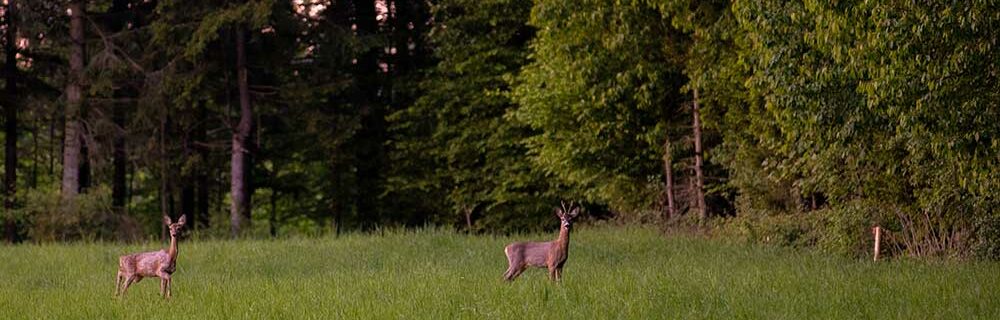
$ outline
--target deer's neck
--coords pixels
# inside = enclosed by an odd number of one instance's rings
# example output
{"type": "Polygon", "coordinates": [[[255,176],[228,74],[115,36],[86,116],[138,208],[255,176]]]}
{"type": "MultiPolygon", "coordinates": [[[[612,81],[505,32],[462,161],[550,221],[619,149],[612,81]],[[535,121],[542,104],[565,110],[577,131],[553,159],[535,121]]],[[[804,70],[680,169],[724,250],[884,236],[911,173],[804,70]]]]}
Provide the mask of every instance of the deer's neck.
{"type": "Polygon", "coordinates": [[[176,236],[171,236],[170,245],[168,249],[168,254],[170,258],[171,262],[172,261],[176,260],[177,254],[178,253],[177,240],[176,236]]]}
{"type": "Polygon", "coordinates": [[[568,251],[570,229],[566,227],[561,227],[559,235],[555,243],[559,250],[564,252],[568,251]]]}

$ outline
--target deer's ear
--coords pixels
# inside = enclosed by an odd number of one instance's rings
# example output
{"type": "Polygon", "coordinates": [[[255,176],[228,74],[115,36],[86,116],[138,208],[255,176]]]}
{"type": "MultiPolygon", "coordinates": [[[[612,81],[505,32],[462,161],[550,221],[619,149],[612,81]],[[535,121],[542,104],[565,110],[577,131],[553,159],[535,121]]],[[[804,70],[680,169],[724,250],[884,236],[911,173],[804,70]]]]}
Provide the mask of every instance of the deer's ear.
{"type": "Polygon", "coordinates": [[[163,219],[164,224],[168,225],[172,224],[172,222],[169,216],[165,215],[164,214],[163,219]]]}
{"type": "Polygon", "coordinates": [[[569,212],[569,216],[572,218],[574,218],[579,214],[580,208],[581,207],[575,207],[569,212]]]}
{"type": "Polygon", "coordinates": [[[560,208],[556,208],[555,211],[555,215],[561,219],[564,217],[564,213],[562,209],[560,208]]]}
{"type": "Polygon", "coordinates": [[[182,215],[179,219],[177,223],[181,225],[185,225],[186,223],[186,215],[182,215]]]}

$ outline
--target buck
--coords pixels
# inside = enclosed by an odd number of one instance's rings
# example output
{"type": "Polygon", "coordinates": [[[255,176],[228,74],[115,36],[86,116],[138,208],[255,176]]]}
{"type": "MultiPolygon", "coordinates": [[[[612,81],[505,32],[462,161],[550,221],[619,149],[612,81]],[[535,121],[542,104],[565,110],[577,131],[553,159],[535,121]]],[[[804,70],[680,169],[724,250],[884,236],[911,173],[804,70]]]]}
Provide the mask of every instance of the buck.
{"type": "Polygon", "coordinates": [[[571,204],[568,208],[564,202],[561,208],[557,208],[555,212],[561,223],[559,235],[556,240],[545,242],[518,242],[507,245],[504,250],[507,257],[509,266],[504,276],[505,281],[512,281],[529,267],[548,268],[549,278],[553,281],[560,281],[562,276],[562,270],[568,256],[569,238],[572,222],[579,212],[579,207],[575,207],[571,204]]]}
{"type": "Polygon", "coordinates": [[[160,293],[165,298],[171,298],[171,275],[175,270],[178,251],[177,238],[180,231],[186,222],[186,215],[182,215],[175,224],[167,215],[163,217],[163,222],[169,227],[170,241],[169,249],[152,252],[146,252],[120,256],[119,261],[119,266],[116,281],[116,296],[125,294],[130,285],[138,282],[145,277],[160,277],[160,293]]]}

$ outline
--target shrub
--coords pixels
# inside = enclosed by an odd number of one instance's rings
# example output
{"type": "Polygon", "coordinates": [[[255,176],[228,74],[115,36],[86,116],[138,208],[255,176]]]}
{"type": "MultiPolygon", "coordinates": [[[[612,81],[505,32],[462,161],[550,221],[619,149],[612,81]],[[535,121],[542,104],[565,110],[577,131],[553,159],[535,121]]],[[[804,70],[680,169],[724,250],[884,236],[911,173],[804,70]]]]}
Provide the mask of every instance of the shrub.
{"type": "Polygon", "coordinates": [[[752,243],[759,243],[795,247],[809,247],[815,245],[817,239],[814,231],[815,215],[809,214],[782,214],[770,215],[762,213],[756,214],[745,214],[732,218],[724,219],[718,228],[720,233],[725,236],[752,243]]]}
{"type": "MultiPolygon", "coordinates": [[[[866,200],[856,200],[831,208],[829,208],[813,213],[822,217],[818,223],[815,232],[818,240],[817,244],[819,249],[826,252],[855,257],[868,255],[874,243],[871,231],[873,226],[878,225],[888,230],[899,230],[898,226],[891,217],[892,210],[874,201],[866,200]]],[[[890,238],[887,232],[885,239],[890,238]]]]}
{"type": "Polygon", "coordinates": [[[976,256],[983,259],[996,260],[1000,260],[1000,214],[995,212],[980,217],[975,221],[976,233],[976,240],[973,246],[973,251],[976,256]]]}
{"type": "Polygon", "coordinates": [[[80,194],[70,203],[63,201],[57,188],[46,188],[30,190],[25,193],[25,206],[17,210],[16,214],[21,221],[25,223],[29,237],[36,241],[96,240],[101,239],[116,239],[121,237],[120,229],[124,226],[131,225],[126,217],[114,214],[110,204],[110,190],[105,186],[98,186],[80,194]]]}

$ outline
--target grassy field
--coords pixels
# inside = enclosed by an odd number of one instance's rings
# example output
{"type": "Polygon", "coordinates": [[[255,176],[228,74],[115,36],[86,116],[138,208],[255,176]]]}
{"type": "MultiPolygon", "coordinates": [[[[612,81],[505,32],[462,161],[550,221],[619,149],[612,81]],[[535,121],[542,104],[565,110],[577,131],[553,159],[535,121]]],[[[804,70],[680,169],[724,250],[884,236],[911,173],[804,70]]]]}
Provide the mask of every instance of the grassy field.
{"type": "Polygon", "coordinates": [[[159,244],[128,246],[112,244],[27,245],[0,247],[0,319],[112,318],[145,319],[168,318],[199,319],[231,318],[284,319],[373,318],[377,319],[452,318],[491,319],[719,318],[788,319],[819,318],[856,319],[860,318],[945,319],[1000,318],[1000,263],[926,263],[900,260],[874,263],[784,249],[721,243],[717,241],[679,237],[662,237],[653,229],[610,227],[578,229],[574,234],[562,284],[550,283],[541,269],[530,270],[512,284],[500,281],[507,264],[502,249],[508,240],[545,239],[552,235],[530,235],[511,238],[463,235],[437,230],[319,238],[245,241],[182,241],[172,300],[166,302],[158,296],[159,280],[149,278],[133,286],[124,300],[112,297],[118,254],[155,249],[159,244]]]}

